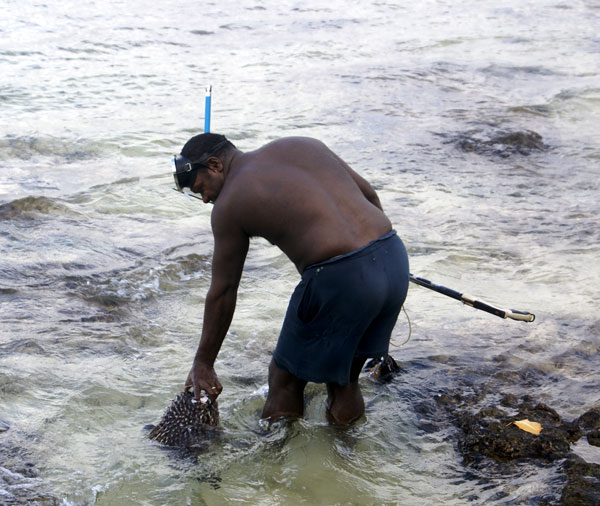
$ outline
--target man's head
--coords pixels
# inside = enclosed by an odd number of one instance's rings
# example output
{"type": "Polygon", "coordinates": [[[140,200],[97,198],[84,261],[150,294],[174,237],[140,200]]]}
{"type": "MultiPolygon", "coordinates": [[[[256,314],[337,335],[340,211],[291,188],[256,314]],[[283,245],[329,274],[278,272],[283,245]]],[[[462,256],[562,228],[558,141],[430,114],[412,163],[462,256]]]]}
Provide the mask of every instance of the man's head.
{"type": "Polygon", "coordinates": [[[175,170],[174,177],[177,188],[180,192],[187,187],[193,192],[201,192],[205,202],[214,201],[216,197],[205,196],[202,189],[215,185],[210,183],[214,176],[222,176],[224,165],[224,155],[231,149],[235,149],[234,145],[222,135],[210,133],[204,133],[191,138],[184,146],[179,157],[174,158],[175,170]]]}
{"type": "Polygon", "coordinates": [[[210,157],[211,156],[219,156],[230,148],[235,146],[223,135],[212,133],[206,133],[197,135],[188,140],[181,151],[181,155],[192,161],[201,161],[210,157]]]}

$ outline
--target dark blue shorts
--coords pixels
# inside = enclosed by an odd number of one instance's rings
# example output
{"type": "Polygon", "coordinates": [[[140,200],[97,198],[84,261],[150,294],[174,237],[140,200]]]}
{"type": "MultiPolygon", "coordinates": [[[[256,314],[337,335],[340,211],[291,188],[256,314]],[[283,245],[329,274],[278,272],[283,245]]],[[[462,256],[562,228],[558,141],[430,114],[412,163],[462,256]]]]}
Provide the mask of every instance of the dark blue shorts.
{"type": "Polygon", "coordinates": [[[408,290],[409,276],[408,258],[404,244],[393,231],[353,252],[307,267],[291,298],[273,358],[277,366],[302,379],[313,382],[333,382],[344,385],[349,383],[352,359],[386,356],[390,337],[408,290]]]}

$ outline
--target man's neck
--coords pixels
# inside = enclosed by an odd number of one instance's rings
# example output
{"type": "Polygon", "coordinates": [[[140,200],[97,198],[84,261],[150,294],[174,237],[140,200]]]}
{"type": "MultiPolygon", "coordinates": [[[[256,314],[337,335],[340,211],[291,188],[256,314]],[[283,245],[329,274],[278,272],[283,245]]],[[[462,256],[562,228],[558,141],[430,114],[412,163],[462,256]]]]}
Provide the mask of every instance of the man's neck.
{"type": "Polygon", "coordinates": [[[229,155],[224,165],[225,179],[230,175],[228,174],[235,172],[238,168],[240,161],[240,157],[244,154],[240,150],[234,149],[229,155]]]}

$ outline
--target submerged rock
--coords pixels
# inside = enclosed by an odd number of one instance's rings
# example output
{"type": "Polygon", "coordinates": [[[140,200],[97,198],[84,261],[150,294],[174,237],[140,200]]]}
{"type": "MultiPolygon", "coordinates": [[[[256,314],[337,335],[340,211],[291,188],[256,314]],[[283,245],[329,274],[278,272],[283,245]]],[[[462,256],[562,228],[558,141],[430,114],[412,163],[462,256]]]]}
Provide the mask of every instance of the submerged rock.
{"type": "Polygon", "coordinates": [[[489,406],[472,413],[472,398],[456,395],[441,395],[437,397],[437,404],[443,407],[450,415],[459,430],[457,446],[463,457],[465,464],[469,466],[485,465],[486,461],[492,461],[502,466],[514,462],[522,463],[529,459],[532,464],[545,465],[549,462],[559,462],[564,459],[560,468],[563,472],[565,482],[559,504],[573,506],[600,504],[600,465],[586,462],[571,451],[571,445],[585,435],[591,443],[596,440],[600,423],[600,410],[592,409],[575,420],[570,422],[562,420],[556,411],[542,403],[538,403],[528,396],[520,400],[509,394],[500,401],[500,406],[489,406]],[[540,423],[543,429],[538,436],[520,429],[513,423],[520,420],[528,420],[540,423]]]}
{"type": "Polygon", "coordinates": [[[595,446],[599,446],[600,448],[600,430],[596,430],[589,433],[588,432],[587,439],[589,444],[595,446]]]}
{"type": "Polygon", "coordinates": [[[77,216],[77,214],[69,209],[66,205],[60,204],[57,200],[41,196],[37,197],[33,196],[30,196],[15,200],[0,205],[0,220],[12,220],[17,219],[28,220],[32,220],[44,215],[54,215],[77,216]]]}
{"type": "Polygon", "coordinates": [[[548,146],[543,141],[542,136],[535,132],[529,130],[507,131],[503,130],[488,132],[479,129],[475,129],[457,135],[450,138],[449,142],[455,144],[457,148],[465,152],[471,152],[484,155],[493,156],[498,156],[505,158],[515,154],[524,155],[528,155],[533,152],[547,150],[548,146]]]}
{"type": "Polygon", "coordinates": [[[56,506],[62,504],[58,498],[52,495],[49,485],[42,480],[36,464],[30,460],[31,454],[26,448],[28,442],[27,437],[23,438],[21,434],[13,435],[13,440],[9,439],[11,433],[4,433],[0,439],[0,505],[5,506],[29,505],[50,506],[56,506]]]}
{"type": "Polygon", "coordinates": [[[592,409],[585,413],[575,420],[575,423],[579,426],[584,430],[596,430],[600,429],[600,409],[592,409]]]}
{"type": "Polygon", "coordinates": [[[219,423],[219,414],[217,401],[212,402],[207,398],[200,402],[196,402],[192,393],[188,391],[178,394],[166,411],[158,425],[151,431],[148,437],[168,446],[187,448],[203,445],[208,436],[218,431],[219,423]]]}
{"type": "Polygon", "coordinates": [[[565,506],[579,506],[596,505],[600,504],[600,465],[586,462],[580,458],[573,456],[566,460],[563,466],[563,470],[567,478],[567,483],[563,489],[561,500],[561,504],[565,506]]]}
{"type": "Polygon", "coordinates": [[[533,405],[526,401],[518,407],[518,414],[510,415],[496,407],[484,408],[474,415],[468,412],[456,413],[457,426],[464,432],[459,439],[459,448],[466,463],[479,462],[484,456],[499,462],[505,462],[517,459],[530,458],[552,461],[566,457],[570,451],[570,444],[580,438],[581,432],[575,424],[562,421],[556,412],[544,404],[533,405]],[[512,422],[525,419],[540,423],[543,429],[541,434],[535,435],[517,428],[512,422]]]}

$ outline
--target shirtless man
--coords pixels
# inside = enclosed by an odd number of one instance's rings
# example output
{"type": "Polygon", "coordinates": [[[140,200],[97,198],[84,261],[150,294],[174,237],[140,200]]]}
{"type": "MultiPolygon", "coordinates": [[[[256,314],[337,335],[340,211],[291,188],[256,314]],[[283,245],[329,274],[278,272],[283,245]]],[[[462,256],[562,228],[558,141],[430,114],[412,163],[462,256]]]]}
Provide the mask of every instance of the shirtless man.
{"type": "Polygon", "coordinates": [[[201,338],[185,387],[199,397],[202,389],[214,400],[223,390],[214,369],[214,364],[233,317],[239,284],[251,237],[262,236],[281,249],[295,265],[302,278],[291,298],[269,370],[269,389],[262,417],[271,420],[303,417],[304,389],[308,381],[328,384],[328,418],[333,424],[347,425],[364,415],[364,403],[358,382],[359,375],[367,358],[386,356],[390,337],[408,289],[409,273],[406,250],[383,211],[377,194],[368,183],[320,141],[311,138],[291,137],[274,141],[254,151],[242,153],[222,135],[207,133],[189,139],[176,161],[175,179],[179,190],[187,188],[200,195],[204,203],[214,203],[211,219],[214,242],[211,283],[206,297],[201,338]]]}

